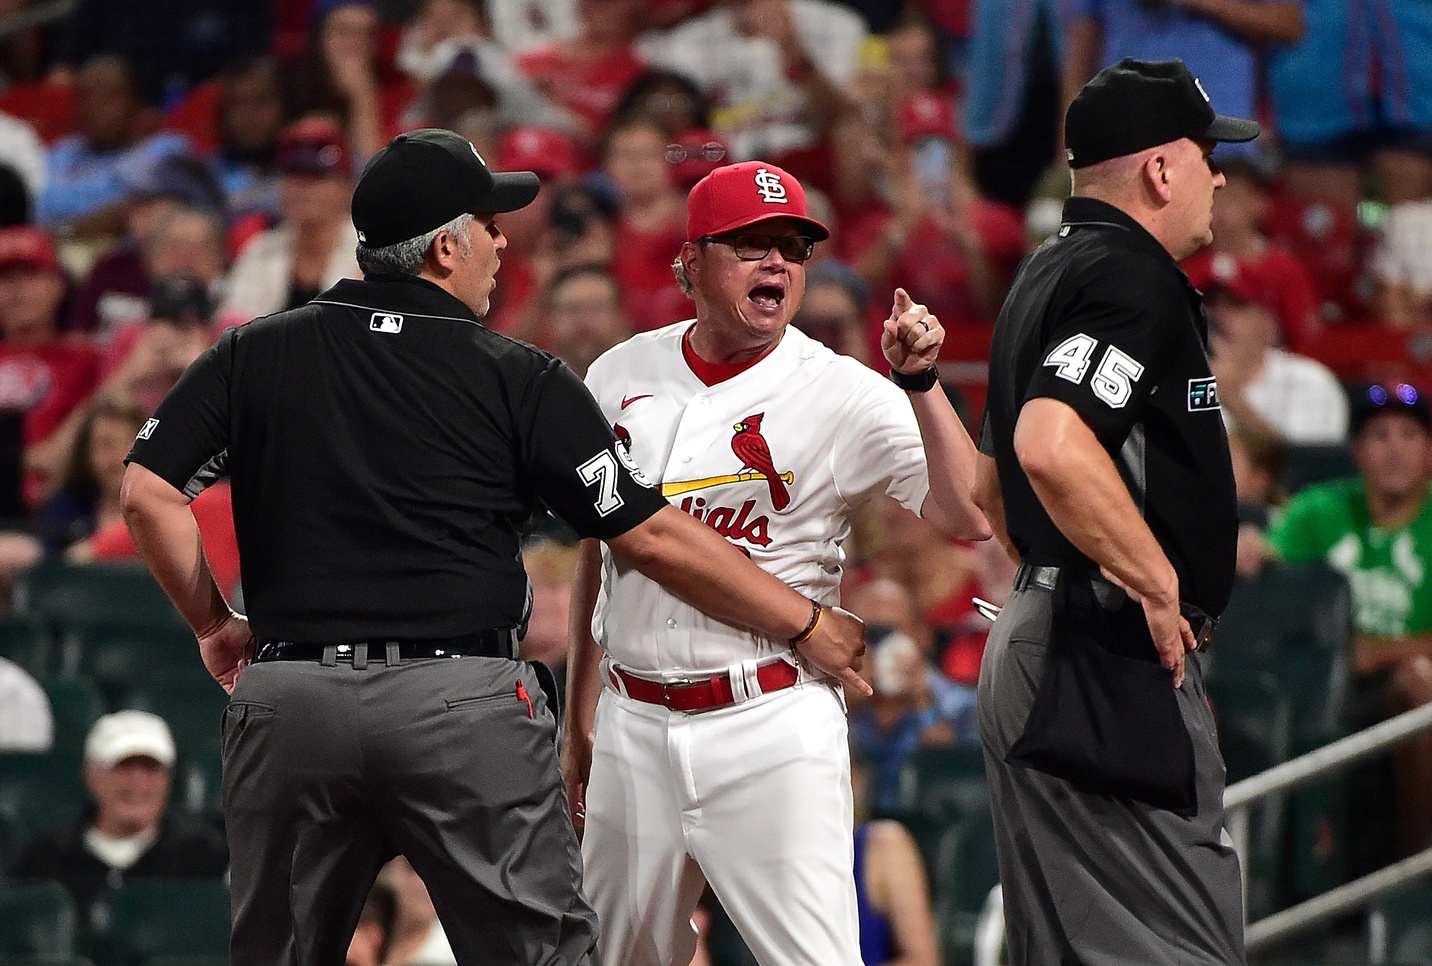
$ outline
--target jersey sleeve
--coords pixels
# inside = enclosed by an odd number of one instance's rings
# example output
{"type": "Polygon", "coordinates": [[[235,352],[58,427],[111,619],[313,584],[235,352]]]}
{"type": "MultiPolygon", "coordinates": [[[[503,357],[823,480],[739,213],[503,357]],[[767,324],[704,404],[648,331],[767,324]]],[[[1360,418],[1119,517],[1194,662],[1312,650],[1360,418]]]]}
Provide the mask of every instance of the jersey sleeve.
{"type": "Polygon", "coordinates": [[[146,467],[192,499],[223,473],[230,429],[230,377],[233,348],[239,329],[231,329],[191,364],[140,431],[126,460],[146,467]]]}
{"type": "Polygon", "coordinates": [[[929,489],[925,452],[913,408],[904,393],[887,380],[862,367],[859,380],[853,388],[831,451],[831,469],[836,488],[847,504],[855,506],[876,495],[884,494],[892,497],[918,515],[929,489]]]}
{"type": "Polygon", "coordinates": [[[1118,448],[1141,418],[1148,398],[1173,351],[1174,325],[1183,325],[1183,307],[1173,300],[1184,295],[1171,290],[1162,272],[1142,271],[1143,266],[1122,264],[1117,276],[1113,264],[1105,264],[1071,296],[1068,309],[1057,318],[1041,349],[1022,402],[1045,396],[1067,403],[1093,428],[1107,447],[1118,448]]]}
{"type": "Polygon", "coordinates": [[[525,471],[546,505],[581,536],[605,539],[627,532],[668,504],[658,491],[647,481],[623,445],[619,443],[590,392],[567,366],[553,358],[538,376],[529,399],[529,417],[524,428],[525,471]]]}

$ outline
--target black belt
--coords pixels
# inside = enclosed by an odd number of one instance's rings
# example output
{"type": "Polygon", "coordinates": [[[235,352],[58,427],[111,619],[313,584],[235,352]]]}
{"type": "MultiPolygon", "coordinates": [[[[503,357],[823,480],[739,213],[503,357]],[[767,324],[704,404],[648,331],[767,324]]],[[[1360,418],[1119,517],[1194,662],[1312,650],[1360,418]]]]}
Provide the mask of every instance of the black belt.
{"type": "MultiPolygon", "coordinates": [[[[1196,644],[1195,650],[1202,652],[1207,650],[1211,643],[1218,624],[1218,618],[1209,615],[1195,605],[1180,601],[1180,614],[1189,622],[1196,644]]],[[[1053,566],[1040,566],[1021,564],[1015,578],[1014,589],[1019,590],[1034,586],[1053,591],[1056,587],[1063,568],[1053,566]]],[[[1109,597],[1112,592],[1123,594],[1121,590],[1096,570],[1086,572],[1096,591],[1096,595],[1107,607],[1110,603],[1109,597]]],[[[1084,572],[1076,569],[1069,574],[1084,572]]]]}
{"type": "Polygon", "coordinates": [[[488,630],[447,638],[376,640],[331,644],[259,639],[254,662],[283,661],[314,661],[330,666],[340,661],[351,663],[358,669],[364,669],[370,660],[392,664],[400,661],[468,657],[490,657],[512,659],[516,658],[518,638],[515,627],[488,630]]]}

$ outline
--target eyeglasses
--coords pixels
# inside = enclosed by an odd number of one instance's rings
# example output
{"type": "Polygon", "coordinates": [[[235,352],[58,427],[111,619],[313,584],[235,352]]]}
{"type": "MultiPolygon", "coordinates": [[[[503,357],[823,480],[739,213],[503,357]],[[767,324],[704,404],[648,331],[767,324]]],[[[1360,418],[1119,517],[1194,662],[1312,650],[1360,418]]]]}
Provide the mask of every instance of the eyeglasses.
{"type": "Polygon", "coordinates": [[[1390,404],[1395,405],[1399,403],[1409,406],[1416,404],[1419,398],[1418,390],[1413,386],[1406,384],[1398,384],[1394,386],[1373,385],[1366,390],[1366,396],[1372,404],[1379,407],[1390,404]]]}
{"type": "Polygon", "coordinates": [[[669,164],[680,164],[690,160],[703,160],[714,163],[723,160],[726,156],[726,149],[721,143],[714,141],[708,141],[697,147],[689,147],[685,145],[675,143],[667,145],[664,157],[669,164]]]}
{"type": "Polygon", "coordinates": [[[764,259],[774,247],[786,261],[800,263],[812,257],[815,242],[812,238],[803,235],[787,236],[773,236],[758,234],[739,234],[725,237],[706,237],[699,240],[699,244],[719,243],[732,246],[737,258],[744,261],[758,261],[764,259]]]}

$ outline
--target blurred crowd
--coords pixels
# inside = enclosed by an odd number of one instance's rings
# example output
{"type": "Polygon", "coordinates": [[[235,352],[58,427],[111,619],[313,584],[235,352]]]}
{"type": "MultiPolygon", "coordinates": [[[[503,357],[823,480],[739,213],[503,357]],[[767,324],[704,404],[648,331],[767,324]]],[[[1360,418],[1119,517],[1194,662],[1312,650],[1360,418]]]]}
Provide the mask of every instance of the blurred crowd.
{"type": "MultiPolygon", "coordinates": [[[[1246,519],[1240,568],[1249,581],[1270,564],[1321,561],[1348,575],[1354,597],[1359,723],[1432,700],[1432,426],[1423,397],[1432,366],[1432,5],[1423,0],[400,0],[81,0],[60,20],[35,15],[44,4],[0,0],[0,104],[0,585],[51,558],[82,562],[134,557],[118,508],[124,456],[166,391],[223,328],[304,303],[357,269],[348,203],[356,173],[394,133],[430,125],[464,134],[496,170],[536,170],[545,185],[535,204],[498,220],[508,242],[487,325],[556,353],[579,373],[622,338],[693,315],[670,270],[685,233],[685,192],[718,164],[761,157],[800,177],[814,215],[834,230],[813,257],[797,326],[838,351],[876,365],[880,322],[896,285],[930,306],[948,330],[946,388],[977,432],[990,330],[1022,256],[1057,230],[1069,182],[1060,136],[1064,105],[1099,68],[1125,57],[1185,59],[1221,113],[1262,119],[1265,136],[1215,154],[1228,182],[1215,199],[1213,244],[1184,265],[1207,299],[1211,359],[1233,443],[1246,519]],[[1312,452],[1323,470],[1292,480],[1285,467],[1312,452]],[[1340,471],[1342,490],[1292,493],[1340,471]]],[[[956,546],[900,507],[878,504],[850,540],[846,601],[870,626],[872,699],[852,704],[851,735],[872,813],[896,809],[917,750],[976,741],[972,695],[988,623],[970,600],[1003,601],[1014,569],[995,545],[956,546]]],[[[574,551],[548,526],[526,554],[536,602],[527,655],[562,666],[574,551]]],[[[1398,849],[1408,852],[1432,836],[1432,749],[1420,748],[1396,768],[1398,849]]],[[[226,490],[216,485],[194,504],[212,566],[230,588],[241,578],[226,490]]],[[[392,911],[408,889],[400,869],[368,916],[418,948],[422,925],[392,911]]],[[[128,858],[99,821],[90,852],[128,858]]],[[[150,738],[146,759],[168,767],[158,729],[128,721],[150,738]]],[[[900,913],[909,931],[929,928],[919,915],[900,913]]]]}

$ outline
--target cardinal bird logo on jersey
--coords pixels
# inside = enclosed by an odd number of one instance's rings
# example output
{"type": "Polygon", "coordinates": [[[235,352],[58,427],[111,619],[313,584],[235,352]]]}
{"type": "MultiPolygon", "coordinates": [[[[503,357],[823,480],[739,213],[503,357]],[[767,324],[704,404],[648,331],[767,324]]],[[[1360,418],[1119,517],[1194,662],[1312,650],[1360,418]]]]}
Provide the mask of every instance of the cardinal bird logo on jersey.
{"type": "Polygon", "coordinates": [[[743,462],[743,469],[749,469],[765,478],[769,488],[774,510],[783,510],[790,502],[790,495],[783,477],[776,469],[767,443],[760,431],[764,413],[759,413],[747,417],[734,425],[735,434],[731,442],[732,450],[743,462]]]}

